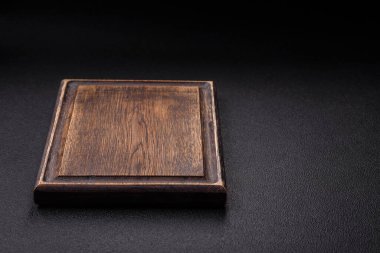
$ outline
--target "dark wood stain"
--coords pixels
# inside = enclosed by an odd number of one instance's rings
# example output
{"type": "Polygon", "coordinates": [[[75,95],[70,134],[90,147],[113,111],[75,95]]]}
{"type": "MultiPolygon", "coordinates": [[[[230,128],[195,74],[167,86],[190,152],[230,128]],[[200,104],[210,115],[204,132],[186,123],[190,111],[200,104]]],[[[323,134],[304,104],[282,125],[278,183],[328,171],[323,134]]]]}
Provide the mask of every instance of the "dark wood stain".
{"type": "Polygon", "coordinates": [[[112,199],[112,203],[164,203],[179,204],[183,202],[190,204],[224,203],[226,190],[219,147],[217,118],[215,105],[214,88],[212,82],[196,81],[139,81],[99,80],[65,80],[62,84],[51,128],[35,190],[35,201],[40,204],[53,203],[58,204],[67,203],[105,203],[112,199]]]}

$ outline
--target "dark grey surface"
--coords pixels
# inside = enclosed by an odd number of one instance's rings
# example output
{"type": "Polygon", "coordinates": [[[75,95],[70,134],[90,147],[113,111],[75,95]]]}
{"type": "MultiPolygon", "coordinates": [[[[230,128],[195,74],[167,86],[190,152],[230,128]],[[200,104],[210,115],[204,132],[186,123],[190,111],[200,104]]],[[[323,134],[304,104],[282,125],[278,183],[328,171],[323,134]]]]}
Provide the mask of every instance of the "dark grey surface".
{"type": "MultiPolygon", "coordinates": [[[[250,44],[251,38],[235,38],[232,33],[201,31],[185,33],[178,27],[121,23],[118,18],[109,17],[97,23],[98,18],[42,16],[25,17],[7,14],[0,17],[0,28],[3,33],[0,46],[0,252],[287,252],[375,252],[379,250],[378,206],[379,160],[379,64],[365,50],[355,54],[348,45],[341,51],[312,42],[307,38],[300,42],[292,37],[283,38],[278,46],[276,36],[250,44]],[[164,79],[214,80],[217,85],[228,194],[226,209],[102,208],[39,208],[33,203],[32,192],[48,131],[60,80],[64,78],[164,79]],[[294,42],[296,46],[289,46],[288,41],[294,42]],[[336,58],[330,52],[339,52],[336,58]]],[[[330,45],[326,38],[320,42],[330,45]]]]}

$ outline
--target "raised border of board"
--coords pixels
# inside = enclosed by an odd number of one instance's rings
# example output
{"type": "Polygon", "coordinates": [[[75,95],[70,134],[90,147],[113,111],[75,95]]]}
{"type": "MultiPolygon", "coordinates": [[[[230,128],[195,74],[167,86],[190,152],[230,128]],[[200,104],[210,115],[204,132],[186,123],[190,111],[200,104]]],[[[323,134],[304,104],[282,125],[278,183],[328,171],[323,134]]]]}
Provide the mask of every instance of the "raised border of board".
{"type": "Polygon", "coordinates": [[[99,205],[103,204],[130,205],[172,205],[176,206],[185,205],[218,206],[224,205],[226,198],[226,187],[224,175],[223,161],[221,153],[221,145],[215,86],[212,81],[147,80],[101,80],[79,79],[65,79],[61,83],[50,129],[34,191],[34,201],[41,205],[99,205]],[[60,176],[56,174],[59,168],[55,162],[59,157],[59,148],[64,137],[63,129],[66,121],[70,118],[70,107],[74,101],[71,90],[75,90],[80,85],[103,85],[182,86],[194,86],[199,88],[200,96],[203,151],[204,167],[204,176],[200,177],[182,176],[169,177],[163,176],[158,177],[142,176],[98,176],[94,177],[88,176],[60,176]]]}

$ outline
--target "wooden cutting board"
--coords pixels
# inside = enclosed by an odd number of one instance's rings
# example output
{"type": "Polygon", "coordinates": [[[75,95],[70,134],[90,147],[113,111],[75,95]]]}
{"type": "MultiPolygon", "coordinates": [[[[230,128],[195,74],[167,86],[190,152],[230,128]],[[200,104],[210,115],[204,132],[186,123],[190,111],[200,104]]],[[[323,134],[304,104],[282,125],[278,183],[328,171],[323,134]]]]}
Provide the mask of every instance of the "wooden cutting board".
{"type": "Polygon", "coordinates": [[[82,204],[119,204],[132,205],[136,204],[181,205],[223,205],[226,198],[226,190],[221,159],[214,85],[209,81],[141,81],[119,80],[63,80],[60,89],[52,122],[34,193],[35,202],[39,204],[73,205],[82,204]]]}

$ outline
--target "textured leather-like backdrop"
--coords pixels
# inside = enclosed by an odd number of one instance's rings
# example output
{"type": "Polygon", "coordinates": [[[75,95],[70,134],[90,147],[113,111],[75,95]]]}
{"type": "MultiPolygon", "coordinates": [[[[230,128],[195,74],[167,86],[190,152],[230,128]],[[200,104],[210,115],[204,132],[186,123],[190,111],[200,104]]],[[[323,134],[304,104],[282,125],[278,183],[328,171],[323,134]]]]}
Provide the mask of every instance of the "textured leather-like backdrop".
{"type": "Polygon", "coordinates": [[[310,35],[285,35],[278,29],[273,31],[269,25],[260,30],[250,29],[247,25],[224,27],[229,21],[225,19],[223,25],[207,27],[192,24],[190,19],[184,26],[143,19],[130,20],[116,15],[97,16],[90,13],[85,14],[75,12],[66,16],[61,13],[45,12],[24,14],[8,12],[0,16],[0,187],[0,252],[296,252],[374,252],[378,250],[378,230],[375,226],[377,217],[378,199],[377,191],[379,168],[379,67],[369,40],[359,36],[343,37],[317,32],[310,35]],[[102,208],[39,208],[33,202],[32,192],[42,156],[60,82],[64,78],[214,80],[217,87],[228,195],[226,209],[102,208]]]}

